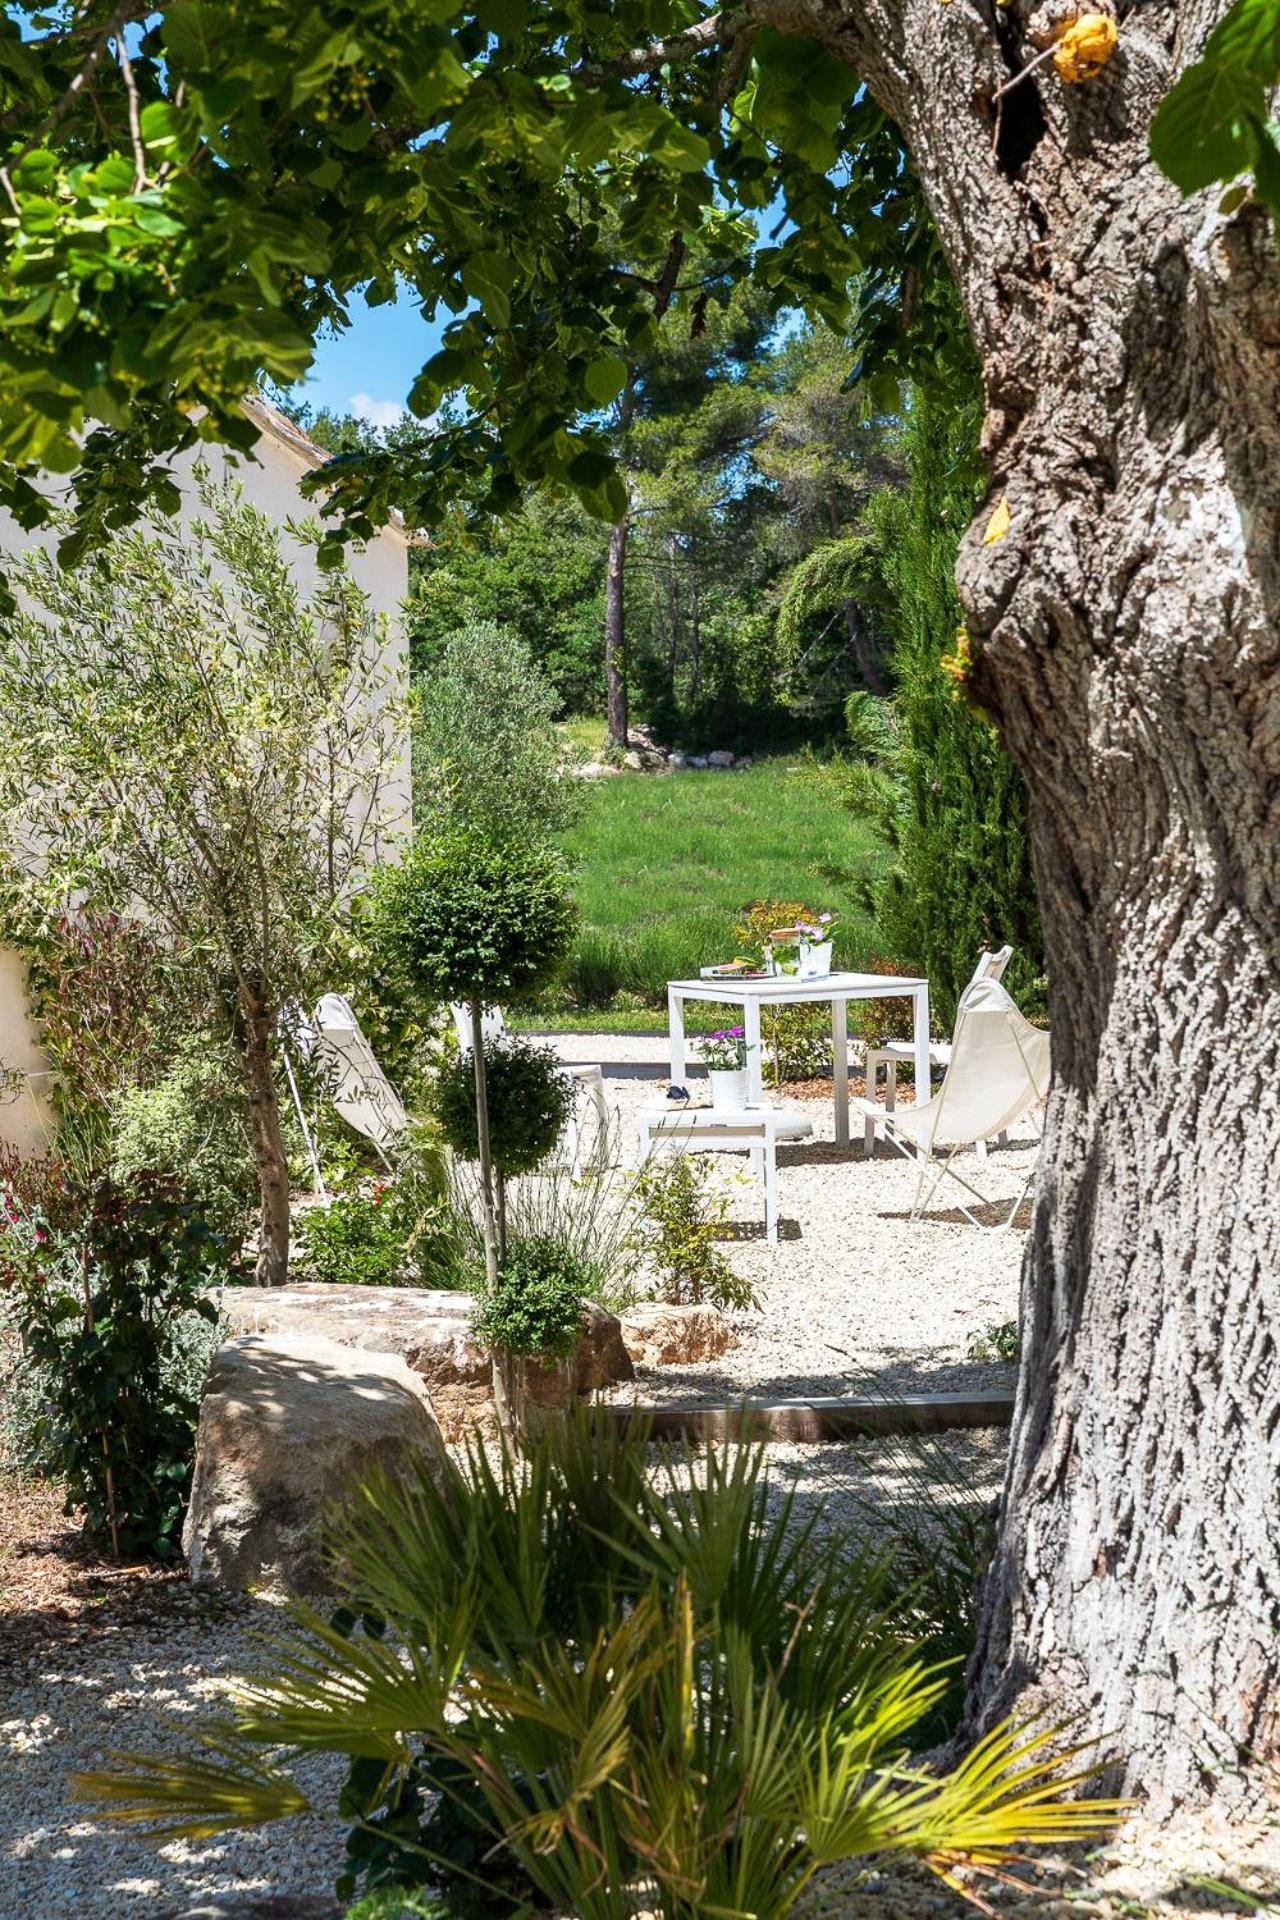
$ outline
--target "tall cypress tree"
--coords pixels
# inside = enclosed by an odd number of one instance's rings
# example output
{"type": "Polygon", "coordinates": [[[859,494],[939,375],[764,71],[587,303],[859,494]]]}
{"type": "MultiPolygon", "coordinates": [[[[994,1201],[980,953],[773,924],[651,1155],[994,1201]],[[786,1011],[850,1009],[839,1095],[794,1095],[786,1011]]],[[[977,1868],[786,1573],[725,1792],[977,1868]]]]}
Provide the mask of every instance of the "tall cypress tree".
{"type": "Polygon", "coordinates": [[[992,726],[966,703],[943,662],[956,646],[962,615],[954,584],[956,553],[982,488],[982,468],[978,451],[979,405],[975,397],[961,403],[932,389],[915,389],[904,426],[910,478],[905,491],[884,491],[869,505],[886,587],[886,617],[893,641],[895,739],[883,762],[892,779],[882,787],[881,815],[894,855],[873,883],[877,935],[894,959],[928,975],[938,1024],[948,1026],[981,949],[1010,943],[1016,951],[1005,980],[1027,1013],[1044,1011],[1042,938],[1032,864],[1025,788],[992,726]]]}

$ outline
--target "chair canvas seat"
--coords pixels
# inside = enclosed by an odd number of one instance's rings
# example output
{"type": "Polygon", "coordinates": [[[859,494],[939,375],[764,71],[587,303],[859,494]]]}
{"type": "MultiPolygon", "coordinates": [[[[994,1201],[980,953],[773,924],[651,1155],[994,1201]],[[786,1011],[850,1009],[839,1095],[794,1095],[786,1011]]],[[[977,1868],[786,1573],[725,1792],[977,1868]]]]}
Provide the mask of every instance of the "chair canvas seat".
{"type": "MultiPolygon", "coordinates": [[[[911,1107],[890,1112],[869,1099],[855,1103],[867,1120],[868,1139],[877,1127],[901,1153],[928,1163],[938,1145],[951,1146],[929,1193],[948,1175],[978,1199],[985,1199],[956,1172],[952,1163],[958,1149],[1000,1136],[1047,1097],[1050,1074],[1050,1036],[1029,1023],[997,981],[985,979],[969,986],[962,997],[946,1075],[938,1094],[911,1107]]],[[[917,1218],[924,1202],[921,1196],[926,1173],[922,1168],[911,1218],[917,1218]]],[[[1010,1225],[1022,1198],[1020,1192],[1004,1225],[1010,1225]]],[[[961,1209],[979,1226],[970,1208],[961,1202],[961,1209]]]]}

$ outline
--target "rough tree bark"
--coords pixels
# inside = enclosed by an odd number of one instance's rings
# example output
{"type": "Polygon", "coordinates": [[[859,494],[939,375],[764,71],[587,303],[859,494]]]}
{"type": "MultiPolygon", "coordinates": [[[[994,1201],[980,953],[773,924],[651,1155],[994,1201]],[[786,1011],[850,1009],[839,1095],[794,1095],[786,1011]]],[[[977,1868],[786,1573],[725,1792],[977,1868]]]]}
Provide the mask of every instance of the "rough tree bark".
{"type": "Polygon", "coordinates": [[[1153,109],[1226,9],[1226,0],[1121,0],[1119,51],[1091,83],[1065,87],[1048,65],[992,108],[993,90],[1027,59],[1027,1],[777,0],[768,17],[839,51],[901,127],[936,217],[983,363],[991,492],[962,552],[958,576],[976,656],[974,687],[1027,779],[1050,972],[1055,1077],[1023,1292],[1023,1359],[1007,1477],[971,1679],[971,1719],[980,1726],[1015,1704],[1079,1715],[1158,1813],[1238,1787],[1237,1770],[1280,1753],[1280,1379],[1275,1330],[1280,1321],[1280,628],[1280,278],[1271,223],[1252,201],[1225,215],[1212,191],[1184,204],[1147,157],[1153,109]],[[1005,495],[1012,519],[1004,539],[982,543],[994,504],[1005,495]]]}
{"type": "Polygon", "coordinates": [[[283,1285],[287,1283],[290,1241],[290,1179],[282,1132],[274,1068],[275,1015],[260,1001],[243,1007],[237,1035],[250,1110],[252,1136],[259,1177],[261,1211],[256,1280],[262,1286],[283,1285]]]}

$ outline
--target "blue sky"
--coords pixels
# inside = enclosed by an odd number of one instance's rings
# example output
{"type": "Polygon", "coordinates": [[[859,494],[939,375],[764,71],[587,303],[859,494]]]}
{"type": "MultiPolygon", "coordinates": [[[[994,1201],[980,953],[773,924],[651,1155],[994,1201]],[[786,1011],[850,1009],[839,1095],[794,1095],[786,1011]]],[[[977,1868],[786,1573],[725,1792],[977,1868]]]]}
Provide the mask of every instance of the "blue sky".
{"type": "Polygon", "coordinates": [[[421,366],[440,343],[441,324],[427,325],[414,304],[404,297],[393,305],[370,308],[357,295],[351,304],[352,326],[339,337],[320,340],[310,375],[297,392],[317,409],[324,407],[339,413],[354,413],[376,425],[390,425],[403,408],[409,390],[421,366]]]}

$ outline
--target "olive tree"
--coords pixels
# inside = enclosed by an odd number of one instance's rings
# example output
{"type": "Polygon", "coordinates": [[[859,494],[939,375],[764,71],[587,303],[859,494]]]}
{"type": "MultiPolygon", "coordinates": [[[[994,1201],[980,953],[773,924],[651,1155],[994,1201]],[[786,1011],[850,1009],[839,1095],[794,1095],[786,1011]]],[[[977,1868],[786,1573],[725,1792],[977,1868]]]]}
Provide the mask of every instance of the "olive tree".
{"type": "Polygon", "coordinates": [[[1273,218],[1280,187],[1271,103],[1280,62],[1280,0],[768,0],[438,4],[344,0],[174,0],[142,10],[90,0],[73,14],[7,12],[0,34],[5,214],[0,258],[0,496],[33,519],[39,466],[75,470],[72,554],[167,485],[166,457],[200,432],[250,438],[239,402],[250,377],[297,378],[322,327],[407,283],[428,317],[449,316],[409,395],[417,437],[335,464],[333,545],[400,507],[414,525],[510,509],[525,483],[551,481],[621,526],[629,503],[599,424],[672,303],[715,297],[708,276],[686,274],[691,243],[858,337],[851,374],[883,406],[908,369],[947,379],[950,275],[982,370],[987,488],[959,559],[965,691],[994,719],[1027,784],[1050,980],[1055,1072],[1024,1292],[1022,1381],[971,1690],[980,1724],[1019,1698],[1083,1717],[1167,1807],[1234,1787],[1249,1763],[1280,1754],[1280,1546],[1272,1512],[1280,1436],[1274,1327],[1280,1315],[1280,1003],[1278,783],[1280,779],[1280,277],[1273,218]],[[741,249],[736,224],[769,213],[760,246],[741,249]]]}
{"type": "Polygon", "coordinates": [[[381,624],[344,570],[329,572],[310,596],[295,583],[272,524],[233,490],[202,481],[203,513],[192,525],[126,533],[67,572],[47,552],[32,550],[10,565],[19,609],[0,618],[0,818],[8,929],[20,942],[28,928],[65,909],[128,909],[162,937],[157,953],[157,997],[166,971],[202,986],[204,1003],[220,1009],[247,1095],[261,1196],[260,1282],[281,1284],[287,1276],[290,1194],[277,1088],[279,1021],[283,1007],[322,983],[336,914],[392,827],[390,800],[403,759],[407,713],[381,624]]]}

